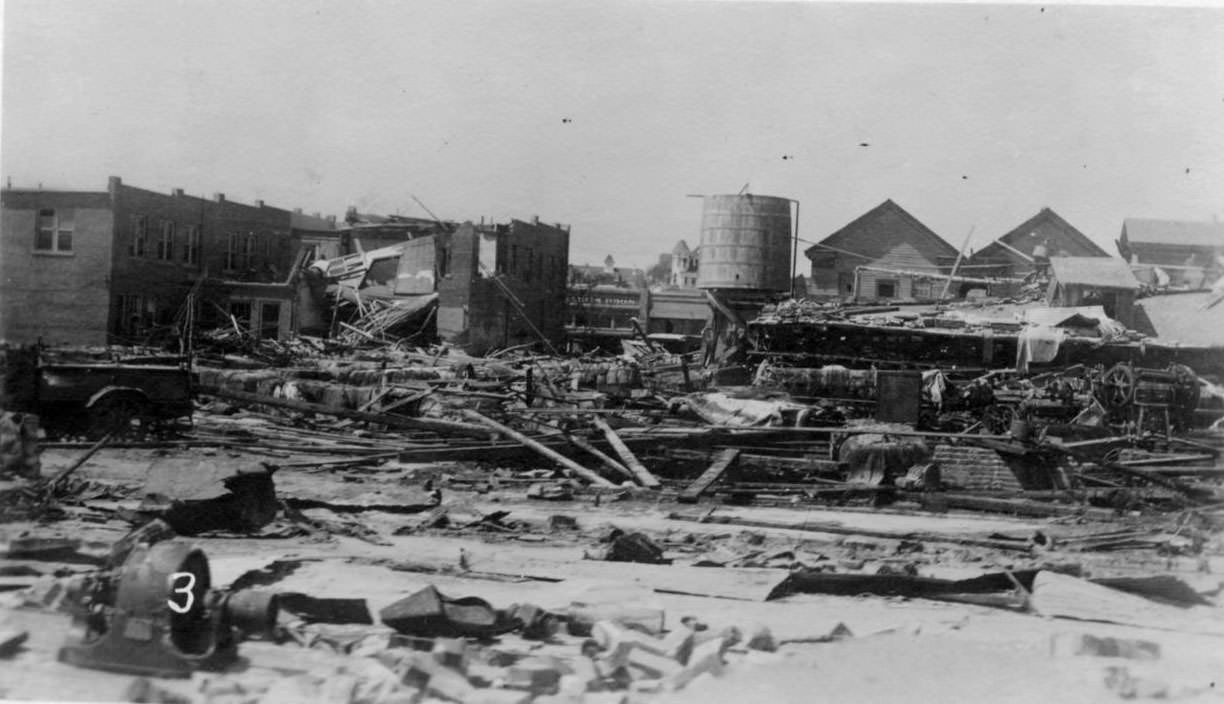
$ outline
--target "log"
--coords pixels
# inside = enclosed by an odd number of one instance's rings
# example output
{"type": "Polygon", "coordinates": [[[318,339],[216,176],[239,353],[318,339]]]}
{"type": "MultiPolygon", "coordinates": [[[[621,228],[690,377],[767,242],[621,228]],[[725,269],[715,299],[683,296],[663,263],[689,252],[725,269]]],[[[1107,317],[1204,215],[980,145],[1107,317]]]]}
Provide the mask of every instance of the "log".
{"type": "Polygon", "coordinates": [[[636,480],[642,485],[648,488],[659,488],[660,482],[640,461],[605,420],[598,416],[593,416],[593,424],[600,429],[609,443],[624,463],[632,472],[636,480]]]}
{"type": "Polygon", "coordinates": [[[214,395],[233,400],[284,408],[307,413],[315,413],[376,423],[403,429],[422,430],[443,434],[461,435],[486,439],[490,437],[489,431],[479,426],[459,422],[356,411],[300,401],[272,397],[260,394],[231,390],[222,388],[215,391],[214,395]]]}
{"type": "Polygon", "coordinates": [[[517,441],[527,447],[565,467],[597,486],[612,488],[616,485],[594,472],[525,435],[509,427],[470,409],[463,409],[462,413],[464,417],[501,433],[517,441]]]}

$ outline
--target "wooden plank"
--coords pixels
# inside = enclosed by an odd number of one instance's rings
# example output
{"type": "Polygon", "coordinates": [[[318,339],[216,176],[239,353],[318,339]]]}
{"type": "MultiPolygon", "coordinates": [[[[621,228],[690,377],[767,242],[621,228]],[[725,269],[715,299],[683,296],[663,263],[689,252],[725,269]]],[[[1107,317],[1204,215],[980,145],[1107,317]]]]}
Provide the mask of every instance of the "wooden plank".
{"type": "Polygon", "coordinates": [[[700,477],[691,484],[677,497],[677,501],[684,503],[695,503],[703,492],[719,479],[723,474],[739,456],[739,450],[732,448],[721,450],[714,461],[700,477]]]}
{"type": "Polygon", "coordinates": [[[603,418],[596,415],[593,419],[594,425],[602,431],[606,439],[623,462],[632,472],[636,480],[643,486],[650,488],[658,488],[660,484],[659,480],[647,469],[603,418]]]}
{"type": "Polygon", "coordinates": [[[365,412],[336,408],[325,405],[272,397],[264,395],[221,388],[212,393],[216,396],[233,400],[285,408],[298,411],[366,421],[404,429],[425,430],[441,434],[453,434],[470,436],[484,439],[490,436],[489,431],[479,426],[451,421],[365,412]]]}
{"type": "Polygon", "coordinates": [[[461,412],[468,419],[482,424],[503,434],[519,442],[543,456],[571,470],[596,486],[607,487],[615,487],[616,485],[589,469],[547,447],[539,442],[509,427],[470,409],[465,409],[461,412]]]}

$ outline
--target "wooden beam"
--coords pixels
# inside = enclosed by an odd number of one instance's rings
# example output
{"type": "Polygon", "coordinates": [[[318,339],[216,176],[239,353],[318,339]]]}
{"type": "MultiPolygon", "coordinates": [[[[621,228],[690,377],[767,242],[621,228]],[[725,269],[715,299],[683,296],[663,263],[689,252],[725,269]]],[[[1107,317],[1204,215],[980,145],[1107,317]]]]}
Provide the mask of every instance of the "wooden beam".
{"type": "Polygon", "coordinates": [[[443,434],[462,435],[486,439],[490,437],[489,431],[479,426],[459,422],[374,413],[336,408],[330,406],[294,400],[277,398],[265,395],[219,388],[211,393],[216,396],[233,400],[289,409],[307,413],[314,413],[377,423],[401,429],[420,430],[443,434]]]}
{"type": "Polygon", "coordinates": [[[609,443],[640,484],[648,488],[658,488],[660,484],[659,480],[647,469],[605,420],[599,416],[594,416],[593,421],[596,427],[600,429],[609,443]]]}
{"type": "Polygon", "coordinates": [[[597,486],[606,487],[615,487],[616,485],[594,472],[525,435],[507,426],[470,409],[463,409],[462,413],[465,418],[484,425],[517,441],[541,455],[567,468],[597,486]]]}
{"type": "Polygon", "coordinates": [[[700,477],[687,487],[676,499],[682,503],[696,503],[701,494],[720,478],[723,474],[735,461],[739,455],[739,449],[729,448],[720,451],[715,460],[700,477]]]}

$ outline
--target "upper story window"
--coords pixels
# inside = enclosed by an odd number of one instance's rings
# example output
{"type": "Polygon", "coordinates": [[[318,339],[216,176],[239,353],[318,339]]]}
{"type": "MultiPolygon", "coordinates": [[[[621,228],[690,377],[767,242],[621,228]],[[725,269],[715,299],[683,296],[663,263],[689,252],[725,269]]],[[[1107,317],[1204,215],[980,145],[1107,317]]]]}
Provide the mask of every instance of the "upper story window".
{"type": "Polygon", "coordinates": [[[160,236],[157,241],[156,256],[160,260],[171,261],[173,257],[175,230],[175,222],[164,219],[161,224],[160,236]]]}
{"type": "Polygon", "coordinates": [[[230,270],[235,270],[240,268],[240,261],[239,242],[241,236],[237,233],[228,233],[225,265],[225,269],[230,270]]]}
{"type": "Polygon", "coordinates": [[[200,264],[201,246],[201,231],[199,225],[192,225],[187,227],[186,236],[186,240],[183,253],[183,260],[186,264],[194,266],[200,264]]]}
{"type": "Polygon", "coordinates": [[[254,265],[256,250],[256,235],[253,233],[248,233],[245,238],[243,244],[243,250],[241,260],[241,268],[246,269],[252,268],[254,265]]]}
{"type": "Polygon", "coordinates": [[[71,252],[73,247],[74,213],[71,209],[40,209],[36,226],[35,251],[52,252],[71,252]]]}
{"type": "Polygon", "coordinates": [[[69,253],[73,250],[74,211],[70,209],[40,209],[36,227],[35,246],[35,251],[69,253]]]}
{"type": "Polygon", "coordinates": [[[129,244],[129,255],[140,257],[145,256],[147,235],[147,217],[134,215],[131,218],[131,238],[129,244]]]}

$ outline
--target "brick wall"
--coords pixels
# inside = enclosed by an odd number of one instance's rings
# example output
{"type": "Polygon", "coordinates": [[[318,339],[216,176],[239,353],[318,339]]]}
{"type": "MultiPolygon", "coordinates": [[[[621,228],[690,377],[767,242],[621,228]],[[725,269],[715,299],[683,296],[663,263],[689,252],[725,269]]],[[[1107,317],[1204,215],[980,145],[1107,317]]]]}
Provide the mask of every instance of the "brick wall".
{"type": "Polygon", "coordinates": [[[40,339],[49,344],[98,345],[105,343],[113,225],[109,195],[102,192],[48,192],[11,190],[2,192],[2,217],[0,221],[0,340],[12,343],[33,343],[40,339]],[[71,251],[40,250],[36,248],[36,232],[40,210],[52,210],[61,216],[72,213],[71,251]]]}
{"type": "MultiPolygon", "coordinates": [[[[113,342],[138,341],[152,327],[170,323],[194,283],[207,272],[208,278],[260,282],[282,281],[289,275],[299,243],[291,236],[290,211],[258,204],[249,205],[228,201],[220,194],[209,200],[177,191],[166,194],[124,185],[118,178],[112,178],[109,187],[112,195],[115,229],[109,321],[113,342]],[[133,304],[141,308],[139,315],[133,315],[133,304]],[[193,231],[198,231],[198,239],[192,240],[193,231]]],[[[207,321],[217,312],[210,304],[201,310],[201,320],[207,321]]]]}
{"type": "Polygon", "coordinates": [[[471,353],[481,354],[492,349],[530,343],[539,339],[525,320],[514,309],[501,289],[489,276],[494,273],[522,304],[527,317],[554,345],[560,347],[564,333],[566,285],[568,270],[569,232],[561,228],[516,220],[507,225],[481,229],[468,222],[460,226],[455,232],[438,236],[439,294],[438,332],[442,339],[462,345],[471,353]]]}

